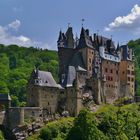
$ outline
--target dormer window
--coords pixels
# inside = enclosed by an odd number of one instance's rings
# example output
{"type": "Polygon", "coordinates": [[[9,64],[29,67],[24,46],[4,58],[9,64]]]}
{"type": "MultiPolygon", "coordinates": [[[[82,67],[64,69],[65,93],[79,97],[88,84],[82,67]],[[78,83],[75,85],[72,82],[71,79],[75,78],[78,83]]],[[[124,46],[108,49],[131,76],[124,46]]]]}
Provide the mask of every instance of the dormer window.
{"type": "Polygon", "coordinates": [[[37,79],[35,79],[35,84],[38,84],[39,82],[39,80],[37,79]]]}
{"type": "Polygon", "coordinates": [[[35,84],[40,84],[42,81],[38,79],[35,79],[35,84]]]}

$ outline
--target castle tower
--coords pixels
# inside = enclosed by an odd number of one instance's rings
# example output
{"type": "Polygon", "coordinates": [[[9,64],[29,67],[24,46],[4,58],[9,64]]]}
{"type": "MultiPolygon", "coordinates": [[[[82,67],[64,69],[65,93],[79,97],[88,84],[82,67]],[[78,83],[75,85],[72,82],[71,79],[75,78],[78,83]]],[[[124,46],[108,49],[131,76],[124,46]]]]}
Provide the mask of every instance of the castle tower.
{"type": "Polygon", "coordinates": [[[66,38],[64,34],[64,32],[63,34],[61,30],[60,30],[58,39],[57,44],[58,48],[61,47],[65,47],[66,38]]]}
{"type": "Polygon", "coordinates": [[[78,51],[82,53],[83,61],[84,59],[85,69],[87,70],[89,78],[90,77],[92,76],[92,64],[94,57],[94,50],[92,38],[89,34],[89,30],[87,29],[85,30],[82,26],[81,31],[78,47],[77,45],[77,47],[78,51]]]}
{"type": "Polygon", "coordinates": [[[123,97],[129,96],[127,97],[134,97],[135,91],[135,84],[134,67],[133,54],[132,49],[130,49],[127,45],[123,45],[122,47],[121,45],[121,54],[122,59],[120,63],[120,78],[121,92],[119,93],[123,93],[120,95],[123,97]]]}
{"type": "Polygon", "coordinates": [[[73,32],[72,27],[68,27],[66,34],[66,46],[69,48],[74,48],[74,43],[73,32]]]}
{"type": "Polygon", "coordinates": [[[63,79],[65,79],[66,74],[68,67],[69,64],[75,52],[74,45],[75,47],[74,43],[73,32],[72,27],[68,27],[67,31],[65,32],[67,33],[63,33],[60,31],[57,43],[58,49],[59,65],[59,83],[62,84],[63,79]]]}

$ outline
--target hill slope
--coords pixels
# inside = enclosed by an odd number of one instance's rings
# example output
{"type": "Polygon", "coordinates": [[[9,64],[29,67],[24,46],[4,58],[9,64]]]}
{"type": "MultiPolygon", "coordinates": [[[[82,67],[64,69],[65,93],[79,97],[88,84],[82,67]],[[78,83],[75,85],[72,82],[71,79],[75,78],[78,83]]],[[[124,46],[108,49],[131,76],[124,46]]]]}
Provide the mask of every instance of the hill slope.
{"type": "Polygon", "coordinates": [[[95,113],[90,111],[87,109],[81,110],[79,115],[74,120],[71,118],[63,118],[62,120],[58,120],[54,122],[49,123],[45,126],[36,134],[28,138],[27,140],[35,140],[33,139],[42,140],[128,140],[132,139],[135,140],[139,140],[140,138],[140,114],[139,109],[140,111],[140,105],[138,104],[129,104],[131,105],[126,105],[119,107],[111,105],[106,105],[100,106],[100,108],[95,113]]]}
{"type": "Polygon", "coordinates": [[[1,44],[0,47],[0,93],[10,93],[11,96],[13,101],[12,100],[12,105],[15,106],[21,106],[25,105],[26,99],[26,86],[28,82],[29,76],[30,78],[31,73],[35,67],[35,66],[42,70],[46,70],[52,72],[53,75],[56,80],[59,78],[57,78],[58,72],[58,59],[57,52],[55,51],[51,51],[39,49],[31,47],[29,48],[16,46],[16,45],[5,46],[1,44]]]}

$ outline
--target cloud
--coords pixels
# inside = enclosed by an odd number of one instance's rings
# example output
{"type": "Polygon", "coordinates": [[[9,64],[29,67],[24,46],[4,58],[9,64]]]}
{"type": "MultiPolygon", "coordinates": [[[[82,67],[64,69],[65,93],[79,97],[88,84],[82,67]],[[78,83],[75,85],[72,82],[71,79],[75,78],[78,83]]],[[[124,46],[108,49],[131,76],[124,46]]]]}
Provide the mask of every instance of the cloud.
{"type": "Polygon", "coordinates": [[[16,20],[9,24],[8,23],[8,27],[14,29],[14,30],[18,30],[18,28],[19,28],[21,24],[20,20],[17,20],[16,18],[16,20]]]}
{"type": "Polygon", "coordinates": [[[12,34],[11,29],[13,29],[17,31],[21,24],[20,20],[16,20],[12,22],[5,26],[1,26],[0,24],[0,43],[3,44],[8,45],[12,44],[16,44],[20,46],[38,46],[38,42],[36,41],[34,41],[28,37],[24,36],[25,35],[20,35],[16,36],[12,34]]]}
{"type": "Polygon", "coordinates": [[[136,4],[131,10],[131,12],[125,16],[120,16],[116,17],[114,21],[112,22],[106,27],[105,28],[104,30],[107,31],[122,30],[129,30],[135,32],[133,31],[137,32],[140,31],[140,7],[136,4]]]}
{"type": "Polygon", "coordinates": [[[54,45],[49,45],[48,43],[44,42],[40,42],[32,39],[26,36],[21,34],[22,35],[20,35],[15,36],[13,31],[16,31],[16,34],[18,34],[19,27],[21,26],[21,21],[17,19],[16,20],[12,22],[7,25],[3,26],[0,25],[0,44],[10,45],[11,44],[15,44],[21,46],[30,47],[28,46],[38,47],[44,49],[57,49],[54,47],[50,47],[52,46],[54,45]]]}
{"type": "Polygon", "coordinates": [[[15,12],[22,12],[23,11],[23,7],[19,6],[21,7],[14,7],[11,9],[15,12]]]}

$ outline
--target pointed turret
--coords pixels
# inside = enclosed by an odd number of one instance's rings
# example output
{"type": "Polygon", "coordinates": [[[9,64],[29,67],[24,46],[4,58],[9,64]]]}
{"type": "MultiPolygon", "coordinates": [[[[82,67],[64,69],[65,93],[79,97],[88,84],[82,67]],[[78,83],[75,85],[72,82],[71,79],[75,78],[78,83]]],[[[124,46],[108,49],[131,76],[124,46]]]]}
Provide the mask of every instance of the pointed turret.
{"type": "Polygon", "coordinates": [[[85,38],[85,30],[82,26],[80,37],[81,38],[85,38]]]}
{"type": "Polygon", "coordinates": [[[86,33],[84,28],[82,26],[80,36],[78,47],[79,48],[86,47],[86,33]]]}
{"type": "Polygon", "coordinates": [[[117,45],[116,51],[117,53],[120,49],[119,41],[117,45]]]}
{"type": "Polygon", "coordinates": [[[62,31],[60,29],[59,34],[58,41],[56,42],[59,42],[63,40],[62,31]]]}
{"type": "Polygon", "coordinates": [[[57,44],[58,47],[64,47],[65,45],[65,37],[64,32],[63,34],[61,30],[60,30],[58,39],[57,44]]]}
{"type": "Polygon", "coordinates": [[[72,27],[68,27],[67,31],[65,35],[66,35],[66,46],[69,48],[74,48],[74,43],[73,32],[72,27]]]}
{"type": "Polygon", "coordinates": [[[100,44],[98,34],[96,37],[97,41],[97,45],[99,46],[100,44]]]}

